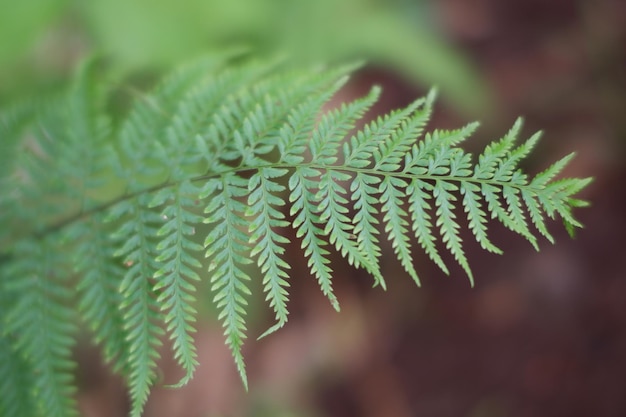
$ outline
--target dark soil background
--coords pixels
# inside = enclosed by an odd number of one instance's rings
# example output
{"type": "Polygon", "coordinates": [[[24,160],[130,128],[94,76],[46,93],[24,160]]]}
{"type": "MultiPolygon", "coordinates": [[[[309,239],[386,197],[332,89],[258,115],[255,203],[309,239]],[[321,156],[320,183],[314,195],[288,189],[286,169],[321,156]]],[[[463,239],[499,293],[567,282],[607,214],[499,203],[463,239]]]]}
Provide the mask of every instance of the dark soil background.
{"type": "MultiPolygon", "coordinates": [[[[248,341],[246,355],[250,377],[250,393],[243,392],[217,323],[205,323],[197,336],[202,364],[193,382],[182,390],[156,388],[147,407],[145,416],[222,416],[507,417],[618,417],[626,415],[626,164],[626,2],[617,0],[578,1],[558,0],[445,0],[436,2],[440,26],[449,40],[461,48],[478,68],[492,90],[495,111],[483,118],[483,127],[468,147],[475,152],[504,133],[519,114],[525,117],[524,137],[541,128],[546,133],[525,169],[537,173],[554,160],[576,150],[578,155],[565,175],[596,178],[582,194],[592,205],[575,213],[585,226],[572,241],[556,221],[549,225],[558,243],[542,242],[538,253],[522,238],[494,224],[490,236],[505,252],[503,256],[489,255],[468,241],[468,254],[477,282],[473,289],[460,269],[453,267],[448,278],[425,257],[418,254],[415,262],[423,282],[419,289],[396,263],[391,248],[387,248],[383,262],[389,290],[371,288],[372,279],[349,268],[342,260],[335,263],[337,293],[343,310],[336,314],[308,274],[299,248],[292,248],[294,263],[290,324],[267,339],[248,341]]],[[[125,397],[119,381],[98,370],[98,352],[82,351],[80,406],[87,416],[120,416],[125,414],[125,397]]],[[[372,66],[361,71],[345,94],[358,94],[377,82],[386,88],[379,111],[407,104],[428,87],[411,85],[384,68],[372,66]]],[[[468,120],[441,103],[433,126],[458,126],[468,120]]],[[[179,372],[174,363],[162,363],[164,382],[175,382],[179,372]]],[[[260,334],[271,322],[269,313],[266,321],[260,319],[250,325],[250,335],[260,334]]]]}

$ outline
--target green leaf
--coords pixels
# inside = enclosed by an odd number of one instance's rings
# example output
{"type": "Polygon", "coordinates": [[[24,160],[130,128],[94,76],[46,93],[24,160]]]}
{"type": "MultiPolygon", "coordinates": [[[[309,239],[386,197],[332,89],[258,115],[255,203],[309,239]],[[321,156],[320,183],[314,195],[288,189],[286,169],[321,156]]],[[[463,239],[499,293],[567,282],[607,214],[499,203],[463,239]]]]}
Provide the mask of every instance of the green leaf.
{"type": "Polygon", "coordinates": [[[231,350],[238,371],[247,390],[247,376],[241,350],[246,337],[245,333],[246,329],[245,317],[247,302],[243,295],[251,295],[245,283],[250,277],[243,267],[252,262],[245,252],[247,239],[247,235],[240,230],[248,226],[243,216],[247,207],[236,198],[247,195],[247,183],[240,178],[231,175],[222,177],[219,183],[215,184],[211,202],[205,209],[206,214],[205,223],[217,223],[205,239],[206,256],[210,262],[209,271],[211,275],[211,289],[215,294],[213,301],[220,312],[217,319],[222,320],[227,344],[231,350]]]}
{"type": "Polygon", "coordinates": [[[573,155],[563,158],[531,179],[519,166],[537,144],[539,133],[516,147],[515,140],[522,128],[521,118],[503,138],[488,145],[476,160],[459,146],[476,130],[476,122],[456,130],[423,131],[432,111],[435,91],[405,107],[368,121],[363,119],[381,94],[376,86],[364,97],[328,109],[354,66],[331,68],[288,68],[279,60],[252,60],[235,51],[214,54],[172,73],[151,92],[134,92],[127,114],[110,108],[126,90],[103,80],[96,60],[84,65],[67,91],[0,111],[2,147],[0,174],[0,369],[0,412],[3,416],[76,415],[72,347],[78,337],[74,323],[83,322],[109,365],[125,379],[129,394],[131,416],[140,417],[158,376],[157,365],[166,333],[172,343],[172,355],[185,373],[175,387],[189,382],[199,362],[194,337],[197,316],[196,287],[208,283],[225,339],[245,388],[248,384],[243,352],[250,301],[264,296],[277,320],[261,338],[286,324],[292,268],[286,247],[299,243],[311,273],[335,310],[340,308],[333,287],[332,251],[373,276],[375,284],[385,288],[382,233],[386,235],[399,262],[416,283],[420,284],[413,251],[423,251],[445,274],[450,274],[439,251],[443,245],[474,283],[464,239],[472,238],[485,250],[502,253],[487,237],[492,223],[498,222],[540,248],[536,233],[553,242],[546,219],[560,217],[569,233],[582,226],[574,211],[589,204],[578,196],[591,179],[556,178],[573,155]],[[259,277],[263,296],[250,281],[259,277]],[[284,233],[292,226],[296,237],[284,233]]]}

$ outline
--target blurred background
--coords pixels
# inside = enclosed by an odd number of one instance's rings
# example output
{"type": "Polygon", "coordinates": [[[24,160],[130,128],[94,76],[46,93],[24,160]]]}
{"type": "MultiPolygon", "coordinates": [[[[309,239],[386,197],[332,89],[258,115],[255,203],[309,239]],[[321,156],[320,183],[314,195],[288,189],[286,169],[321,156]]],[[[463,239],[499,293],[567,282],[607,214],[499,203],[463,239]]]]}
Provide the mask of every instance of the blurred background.
{"type": "MultiPolygon", "coordinates": [[[[559,223],[550,224],[558,244],[542,243],[538,254],[524,239],[492,224],[490,238],[505,251],[503,256],[490,255],[468,241],[467,251],[476,279],[475,289],[450,259],[451,275],[447,277],[420,253],[415,256],[423,287],[418,288],[396,263],[392,250],[386,247],[383,265],[389,290],[372,289],[372,280],[340,260],[334,263],[336,292],[343,310],[337,315],[309,276],[298,247],[291,248],[293,270],[289,323],[283,330],[259,341],[254,340],[271,324],[271,314],[263,303],[253,303],[245,351],[251,390],[244,392],[218,324],[209,313],[199,325],[197,340],[201,363],[194,380],[184,389],[155,388],[145,411],[147,417],[173,416],[436,417],[626,416],[626,263],[626,191],[626,2],[619,0],[392,0],[319,0],[315,1],[281,0],[0,0],[0,105],[27,94],[51,88],[69,78],[80,60],[94,53],[101,54],[114,77],[140,83],[144,75],[157,73],[207,51],[241,44],[257,54],[284,55],[297,62],[339,62],[365,58],[367,63],[335,100],[339,102],[365,93],[374,83],[384,86],[383,97],[370,116],[407,104],[436,84],[442,93],[432,127],[456,127],[478,118],[483,126],[468,147],[474,153],[503,134],[520,114],[526,121],[524,137],[543,129],[546,134],[524,169],[533,174],[570,151],[579,153],[565,175],[596,178],[582,194],[593,206],[575,212],[586,227],[571,241],[559,223]]],[[[85,342],[77,347],[80,408],[86,417],[125,416],[127,407],[123,384],[102,366],[98,351],[85,342]]],[[[172,360],[162,360],[162,381],[174,383],[181,372],[172,360]]]]}

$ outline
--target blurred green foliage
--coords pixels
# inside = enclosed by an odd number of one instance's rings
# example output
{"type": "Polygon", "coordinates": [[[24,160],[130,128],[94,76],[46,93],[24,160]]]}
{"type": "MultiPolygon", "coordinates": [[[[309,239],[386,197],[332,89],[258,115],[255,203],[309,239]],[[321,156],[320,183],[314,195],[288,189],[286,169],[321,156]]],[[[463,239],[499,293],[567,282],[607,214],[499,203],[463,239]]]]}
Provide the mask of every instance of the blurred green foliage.
{"type": "Polygon", "coordinates": [[[399,0],[167,0],[24,0],[18,1],[0,0],[0,99],[64,78],[80,57],[93,52],[101,53],[108,57],[111,65],[123,74],[146,69],[161,69],[203,53],[241,44],[260,54],[281,54],[294,60],[321,62],[364,59],[393,70],[410,81],[428,86],[436,83],[442,92],[460,110],[472,113],[485,112],[488,108],[487,90],[467,60],[437,30],[432,6],[428,2],[399,0]]]}

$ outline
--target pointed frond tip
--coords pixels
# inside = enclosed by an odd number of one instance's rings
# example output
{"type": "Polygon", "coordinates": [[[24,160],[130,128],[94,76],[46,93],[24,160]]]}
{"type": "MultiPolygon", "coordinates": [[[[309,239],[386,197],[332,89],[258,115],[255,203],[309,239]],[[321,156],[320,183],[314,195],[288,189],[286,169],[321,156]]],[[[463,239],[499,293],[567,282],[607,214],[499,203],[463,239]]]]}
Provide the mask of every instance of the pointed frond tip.
{"type": "MultiPolygon", "coordinates": [[[[173,387],[187,384],[199,363],[194,337],[198,324],[198,302],[209,291],[235,365],[246,389],[248,384],[242,346],[248,335],[249,303],[265,302],[274,321],[259,339],[281,329],[289,320],[290,284],[307,270],[333,308],[339,311],[332,261],[334,252],[372,277],[373,284],[385,289],[389,259],[395,259],[417,286],[424,282],[414,255],[422,251],[446,275],[456,272],[445,261],[455,261],[474,286],[469,244],[475,244],[496,255],[503,252],[488,236],[493,224],[498,222],[540,250],[542,237],[554,243],[547,219],[561,219],[570,235],[582,225],[573,212],[590,204],[579,196],[592,178],[558,178],[574,154],[567,155],[533,177],[520,168],[538,144],[540,133],[517,143],[523,132],[523,119],[516,120],[511,129],[475,157],[460,147],[477,129],[477,122],[455,130],[427,129],[437,93],[435,89],[409,105],[370,120],[362,120],[379,99],[380,89],[374,86],[365,96],[341,103],[338,93],[355,67],[293,69],[283,63],[248,60],[238,54],[228,53],[204,59],[176,71],[151,92],[141,94],[126,116],[107,111],[107,87],[88,66],[65,96],[22,113],[0,113],[0,130],[8,138],[5,165],[0,170],[0,254],[0,294],[10,294],[0,310],[0,318],[12,325],[0,335],[0,355],[19,357],[30,387],[23,392],[13,389],[15,401],[35,403],[11,404],[12,409],[49,409],[60,417],[74,413],[71,347],[78,336],[70,323],[84,322],[112,368],[127,380],[133,416],[140,417],[159,374],[157,366],[164,337],[170,337],[173,357],[185,374],[173,387]],[[46,333],[36,330],[47,323],[46,333]]],[[[15,366],[0,366],[0,381],[16,381],[15,366]]]]}

